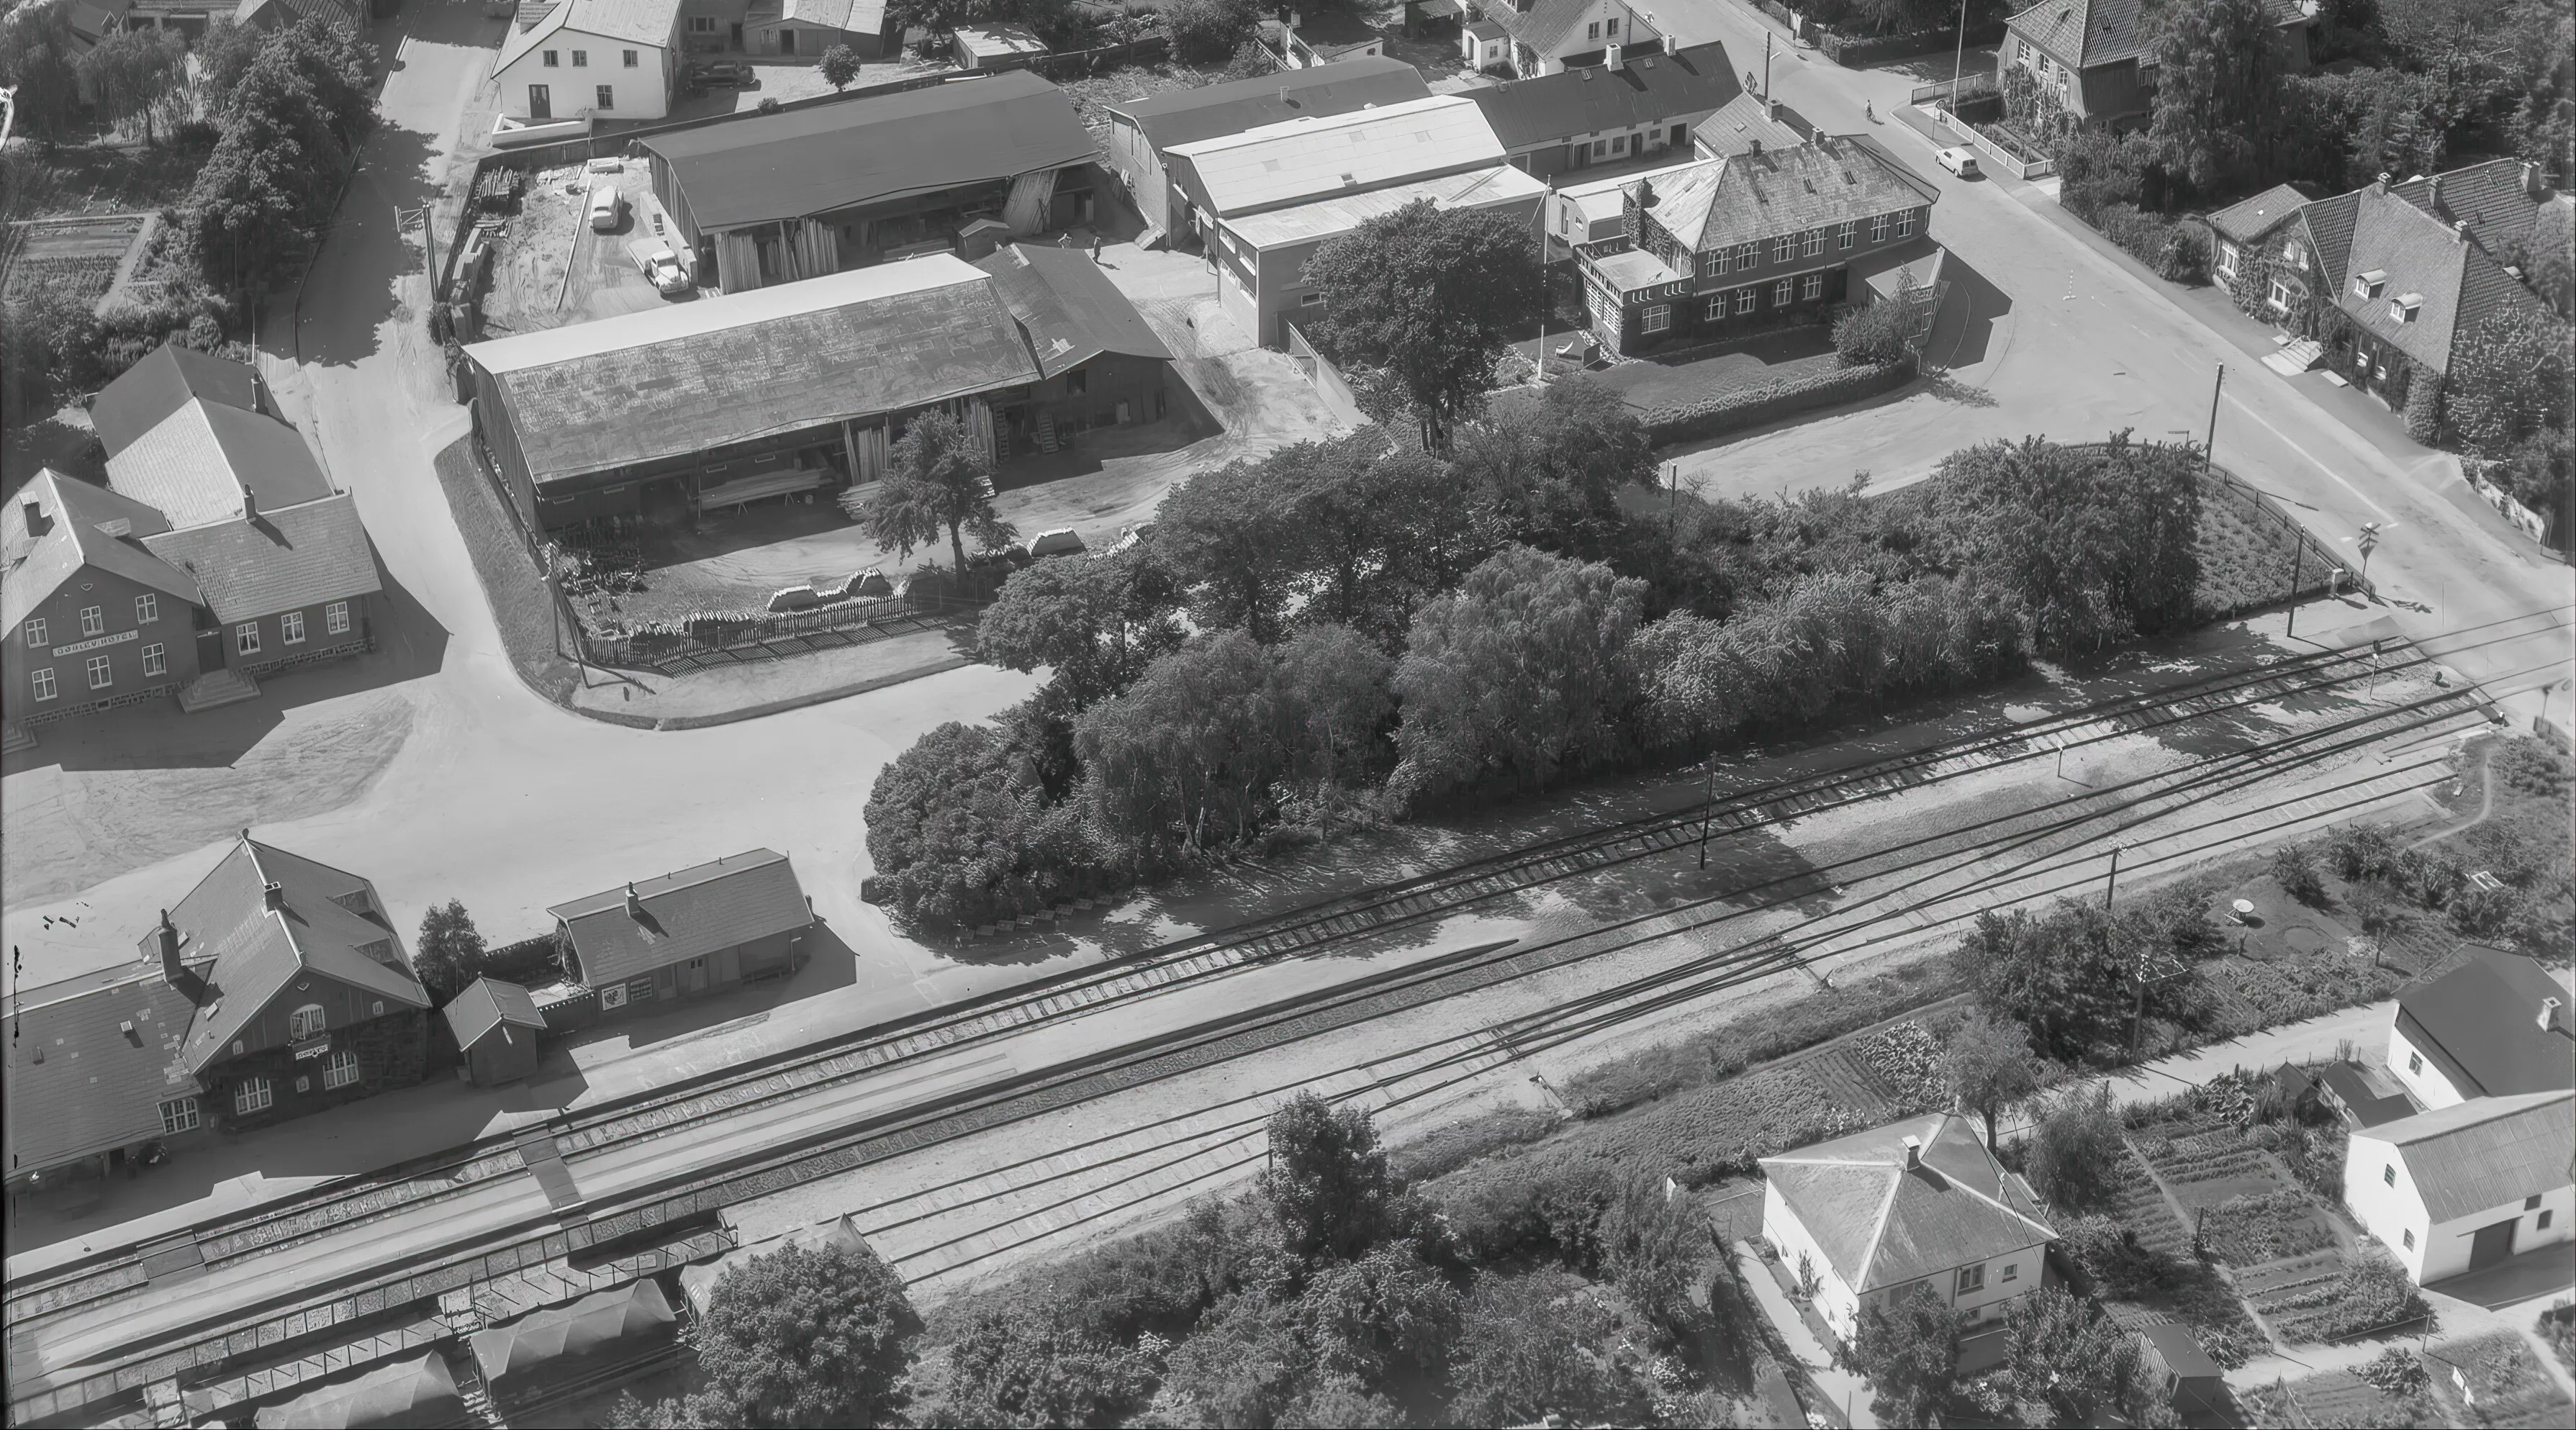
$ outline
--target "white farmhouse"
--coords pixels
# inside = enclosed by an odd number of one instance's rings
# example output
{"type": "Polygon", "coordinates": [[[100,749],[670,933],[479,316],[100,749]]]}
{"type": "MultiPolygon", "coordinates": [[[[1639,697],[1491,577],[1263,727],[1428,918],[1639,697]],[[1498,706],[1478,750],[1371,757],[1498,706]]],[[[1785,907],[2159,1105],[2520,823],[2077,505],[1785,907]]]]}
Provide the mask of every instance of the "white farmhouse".
{"type": "Polygon", "coordinates": [[[1979,1323],[1999,1318],[2008,1302],[2045,1284],[2047,1246],[2058,1238],[2026,1183],[1996,1162],[1967,1119],[1949,1112],[1870,1130],[1760,1161],[1767,1182],[1762,1235],[1794,1272],[1815,1278],[1814,1306],[1841,1337],[1853,1336],[1860,1305],[1889,1303],[1920,1285],[1979,1323]]]}
{"type": "Polygon", "coordinates": [[[2571,1214],[2576,1214],[2576,1179],[2570,1179],[2571,1147],[2576,1147],[2576,1102],[2562,1091],[2475,1098],[2351,1133],[2344,1199],[2358,1221],[2391,1250],[2420,1284],[2493,1265],[2519,1252],[2570,1240],[2571,1214]]]}
{"type": "Polygon", "coordinates": [[[2576,1039],[2569,1036],[2569,989],[2529,959],[2473,944],[2446,970],[2402,988],[2393,1018],[2387,1060],[2390,1071],[2422,1109],[2442,1109],[2472,1099],[2545,1091],[2567,1094],[2576,1089],[2576,1039]]]}
{"type": "Polygon", "coordinates": [[[504,40],[494,69],[502,112],[510,118],[532,122],[590,117],[603,120],[641,121],[667,118],[681,56],[681,0],[564,0],[530,22],[527,7],[504,40]]]}

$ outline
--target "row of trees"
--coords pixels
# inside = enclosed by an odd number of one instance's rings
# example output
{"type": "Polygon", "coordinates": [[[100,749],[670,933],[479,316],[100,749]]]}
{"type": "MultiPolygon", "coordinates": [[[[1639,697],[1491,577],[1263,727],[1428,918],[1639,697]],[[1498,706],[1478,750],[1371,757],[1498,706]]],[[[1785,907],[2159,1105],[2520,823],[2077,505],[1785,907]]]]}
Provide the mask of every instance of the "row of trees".
{"type": "Polygon", "coordinates": [[[208,278],[237,288],[303,248],[330,216],[342,179],[356,160],[356,147],[375,116],[373,46],[320,19],[307,19],[267,37],[231,83],[216,117],[219,136],[180,210],[180,221],[208,278]]]}
{"type": "Polygon", "coordinates": [[[68,0],[20,6],[0,27],[0,86],[13,86],[14,132],[55,143],[77,133],[85,111],[110,124],[140,121],[146,145],[157,145],[162,126],[180,123],[195,114],[217,115],[270,35],[225,16],[215,19],[195,44],[196,76],[190,77],[190,45],[179,30],[140,26],[112,29],[84,52],[73,37],[68,0]],[[91,97],[86,106],[81,96],[85,85],[91,97]]]}

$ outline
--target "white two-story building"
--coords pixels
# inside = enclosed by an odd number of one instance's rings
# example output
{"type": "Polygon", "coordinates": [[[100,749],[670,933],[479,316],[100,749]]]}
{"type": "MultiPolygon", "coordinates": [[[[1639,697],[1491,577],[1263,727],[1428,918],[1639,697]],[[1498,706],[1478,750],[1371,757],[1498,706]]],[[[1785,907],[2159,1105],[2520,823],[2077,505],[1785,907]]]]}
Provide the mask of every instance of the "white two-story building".
{"type": "Polygon", "coordinates": [[[533,123],[585,117],[618,122],[666,119],[678,79],[682,49],[680,0],[564,0],[530,22],[526,8],[505,38],[493,72],[504,116],[533,123]]]}

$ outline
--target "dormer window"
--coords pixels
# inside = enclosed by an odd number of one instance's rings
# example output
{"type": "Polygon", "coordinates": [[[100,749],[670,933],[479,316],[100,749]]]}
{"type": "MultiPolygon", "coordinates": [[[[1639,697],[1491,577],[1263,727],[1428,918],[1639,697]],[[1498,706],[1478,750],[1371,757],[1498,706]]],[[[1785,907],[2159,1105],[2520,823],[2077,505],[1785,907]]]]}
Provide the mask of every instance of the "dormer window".
{"type": "Polygon", "coordinates": [[[2377,298],[2382,294],[2387,276],[2383,270],[2373,270],[2354,275],[2352,282],[2354,296],[2366,299],[2377,298]]]}
{"type": "Polygon", "coordinates": [[[2402,324],[2414,323],[2418,315],[2422,304],[2421,294],[2408,294],[2392,300],[2389,306],[2389,316],[2392,321],[2402,324]]]}

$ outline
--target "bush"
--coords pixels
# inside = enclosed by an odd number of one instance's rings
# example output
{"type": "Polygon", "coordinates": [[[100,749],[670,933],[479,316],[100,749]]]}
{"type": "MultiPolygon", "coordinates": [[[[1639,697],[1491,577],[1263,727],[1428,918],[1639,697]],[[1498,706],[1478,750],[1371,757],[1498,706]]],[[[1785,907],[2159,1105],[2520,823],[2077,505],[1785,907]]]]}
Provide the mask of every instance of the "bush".
{"type": "Polygon", "coordinates": [[[2206,232],[2197,226],[2173,222],[2141,211],[2134,203],[2116,202],[2103,205],[2094,217],[2095,225],[2103,234],[2166,280],[2194,284],[2207,281],[2210,261],[2210,242],[2206,232]]]}
{"type": "Polygon", "coordinates": [[[1649,411],[1643,420],[1656,445],[1703,438],[1751,427],[1814,408],[1861,400],[1900,387],[1916,375],[1911,360],[1826,370],[1649,411]]]}
{"type": "Polygon", "coordinates": [[[1243,46],[1252,42],[1263,11],[1254,0],[1165,0],[1162,13],[1175,59],[1198,64],[1214,63],[1234,55],[1243,46]]]}
{"type": "Polygon", "coordinates": [[[1875,302],[1846,311],[1834,322],[1833,338],[1844,368],[1906,362],[1911,356],[1910,340],[1919,318],[1918,304],[1927,300],[1910,287],[1895,298],[1875,302]]]}
{"type": "Polygon", "coordinates": [[[2089,1099],[2079,1091],[2063,1095],[2047,1108],[2032,1131],[2026,1170],[2033,1189],[2052,1206],[2076,1212],[2108,1206],[2117,1192],[2124,1155],[2121,1120],[2112,1108],[2108,1084],[2102,1084],[2089,1099]]]}
{"type": "Polygon", "coordinates": [[[2285,846],[2276,852],[2271,865],[2273,877],[2286,893],[2304,905],[2321,908],[2327,898],[2316,858],[2304,844],[2285,846]]]}

